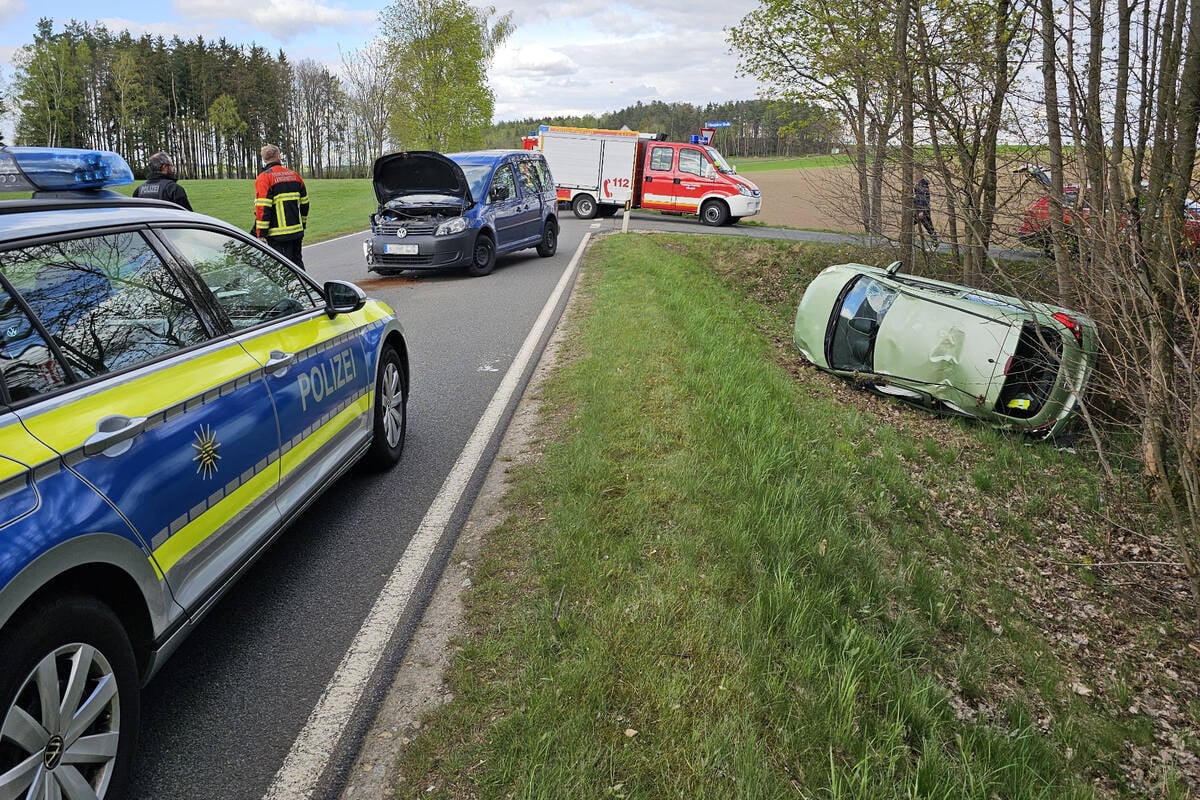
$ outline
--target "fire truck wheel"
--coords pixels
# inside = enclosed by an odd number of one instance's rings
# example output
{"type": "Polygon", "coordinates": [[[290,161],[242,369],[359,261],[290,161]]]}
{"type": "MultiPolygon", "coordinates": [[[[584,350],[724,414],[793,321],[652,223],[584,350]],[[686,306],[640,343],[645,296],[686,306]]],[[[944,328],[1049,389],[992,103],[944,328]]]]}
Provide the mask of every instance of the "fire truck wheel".
{"type": "Polygon", "coordinates": [[[580,194],[573,199],[572,208],[575,215],[582,219],[593,219],[597,214],[598,210],[598,206],[594,198],[586,194],[580,194]]]}
{"type": "Polygon", "coordinates": [[[712,226],[722,226],[728,223],[730,216],[728,207],[723,202],[715,200],[711,200],[704,203],[700,210],[700,219],[704,224],[712,226]]]}

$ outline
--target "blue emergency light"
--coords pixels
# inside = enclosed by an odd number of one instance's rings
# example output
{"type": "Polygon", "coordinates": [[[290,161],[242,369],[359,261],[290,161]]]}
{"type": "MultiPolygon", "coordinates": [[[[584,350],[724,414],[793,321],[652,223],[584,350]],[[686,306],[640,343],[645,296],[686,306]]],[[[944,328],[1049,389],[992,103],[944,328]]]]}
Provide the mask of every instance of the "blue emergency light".
{"type": "Polygon", "coordinates": [[[23,191],[46,192],[79,190],[94,190],[129,184],[134,181],[132,170],[124,159],[115,152],[72,148],[28,147],[0,147],[0,192],[23,191]]]}

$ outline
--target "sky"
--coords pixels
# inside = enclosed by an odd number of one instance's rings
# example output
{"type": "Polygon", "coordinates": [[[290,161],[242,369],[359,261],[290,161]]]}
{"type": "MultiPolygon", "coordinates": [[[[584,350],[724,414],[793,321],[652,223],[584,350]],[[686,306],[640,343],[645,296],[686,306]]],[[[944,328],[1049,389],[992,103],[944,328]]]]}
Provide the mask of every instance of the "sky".
{"type": "MultiPolygon", "coordinates": [[[[696,105],[756,98],[757,86],[752,78],[737,78],[737,57],[730,51],[725,31],[757,6],[757,0],[686,2],[679,0],[604,0],[595,3],[572,0],[494,0],[497,13],[511,12],[516,29],[495,56],[490,75],[497,121],[612,112],[641,101],[688,102],[696,105]]],[[[12,58],[18,49],[32,40],[38,18],[53,18],[57,31],[69,20],[103,23],[109,30],[212,40],[222,38],[239,45],[258,44],[273,52],[282,49],[292,61],[313,58],[340,72],[341,56],[364,46],[374,37],[378,15],[387,7],[385,0],[109,0],[94,4],[79,0],[0,0],[0,76],[6,85],[13,75],[12,58]]],[[[11,142],[12,120],[0,120],[0,128],[11,142]]],[[[481,0],[471,0],[478,8],[488,5],[481,0]]]]}

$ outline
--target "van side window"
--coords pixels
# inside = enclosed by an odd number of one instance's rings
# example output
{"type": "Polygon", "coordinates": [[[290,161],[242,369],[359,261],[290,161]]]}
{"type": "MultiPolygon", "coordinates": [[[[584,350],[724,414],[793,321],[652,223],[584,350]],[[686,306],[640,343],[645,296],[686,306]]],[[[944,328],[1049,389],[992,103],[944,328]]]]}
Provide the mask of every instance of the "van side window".
{"type": "Polygon", "coordinates": [[[541,183],[535,167],[533,161],[519,161],[516,165],[521,182],[523,193],[527,195],[533,195],[541,192],[541,183]]]}
{"type": "Polygon", "coordinates": [[[516,187],[511,168],[508,164],[500,164],[494,173],[489,190],[489,202],[501,202],[506,199],[510,200],[516,197],[516,187]],[[506,191],[502,199],[499,195],[498,190],[502,189],[506,191]]]}
{"type": "Polygon", "coordinates": [[[555,186],[547,164],[544,160],[536,160],[533,163],[539,176],[541,186],[546,190],[552,190],[555,186]]]}
{"type": "Polygon", "coordinates": [[[653,147],[651,153],[651,159],[650,168],[654,170],[665,171],[670,171],[672,168],[674,149],[667,147],[653,147]]]}

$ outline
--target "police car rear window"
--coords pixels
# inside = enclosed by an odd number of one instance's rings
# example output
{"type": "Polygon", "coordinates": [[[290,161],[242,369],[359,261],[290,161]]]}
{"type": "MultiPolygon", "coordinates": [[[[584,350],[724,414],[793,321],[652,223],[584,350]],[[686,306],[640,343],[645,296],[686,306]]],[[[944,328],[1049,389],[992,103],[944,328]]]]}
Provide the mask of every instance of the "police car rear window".
{"type": "Polygon", "coordinates": [[[17,303],[14,295],[0,287],[0,332],[3,338],[0,348],[0,373],[10,401],[18,402],[61,387],[66,384],[66,375],[60,363],[31,319],[17,303]]]}
{"type": "Polygon", "coordinates": [[[0,271],[27,302],[76,376],[85,379],[123,369],[205,341],[208,337],[201,320],[175,280],[144,239],[138,233],[124,233],[52,242],[0,253],[0,271]]]}

